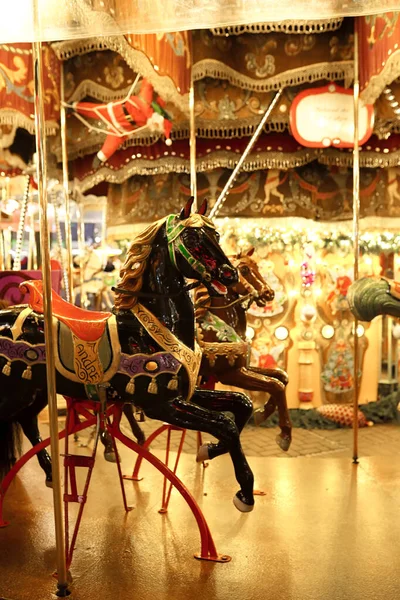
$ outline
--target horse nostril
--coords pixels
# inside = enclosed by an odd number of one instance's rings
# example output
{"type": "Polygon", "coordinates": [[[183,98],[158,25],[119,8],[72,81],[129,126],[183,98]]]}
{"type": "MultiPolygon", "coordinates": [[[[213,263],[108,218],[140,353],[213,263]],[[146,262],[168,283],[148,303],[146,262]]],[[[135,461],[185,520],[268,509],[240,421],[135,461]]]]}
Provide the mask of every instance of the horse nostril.
{"type": "Polygon", "coordinates": [[[227,265],[222,265],[220,268],[220,276],[224,278],[226,280],[231,280],[234,278],[235,272],[234,270],[227,265]]]}

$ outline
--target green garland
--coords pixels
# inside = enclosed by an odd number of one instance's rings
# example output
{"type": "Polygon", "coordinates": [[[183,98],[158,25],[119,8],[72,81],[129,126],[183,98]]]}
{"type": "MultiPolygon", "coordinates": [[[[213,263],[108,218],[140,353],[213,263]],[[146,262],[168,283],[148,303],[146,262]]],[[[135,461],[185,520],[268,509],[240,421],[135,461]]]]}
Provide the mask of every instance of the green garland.
{"type": "MultiPolygon", "coordinates": [[[[317,230],[299,230],[293,229],[289,230],[277,229],[266,227],[255,227],[250,230],[246,227],[244,232],[240,233],[240,227],[235,229],[230,224],[226,229],[222,228],[224,239],[232,238],[241,245],[248,244],[256,247],[265,246],[271,251],[279,252],[299,250],[307,244],[312,244],[314,248],[331,252],[341,251],[347,254],[353,252],[353,237],[351,233],[332,232],[329,236],[322,232],[320,236],[317,230]]],[[[362,254],[400,253],[400,234],[388,232],[381,233],[377,232],[371,233],[365,232],[360,234],[359,246],[362,254]]]]}

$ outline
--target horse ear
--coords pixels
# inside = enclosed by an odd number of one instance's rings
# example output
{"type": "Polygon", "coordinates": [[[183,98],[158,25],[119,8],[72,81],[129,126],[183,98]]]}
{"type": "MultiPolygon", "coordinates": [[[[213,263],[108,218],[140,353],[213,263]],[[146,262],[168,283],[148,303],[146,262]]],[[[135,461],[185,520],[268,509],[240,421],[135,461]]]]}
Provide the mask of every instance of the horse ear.
{"type": "Polygon", "coordinates": [[[180,217],[181,220],[185,220],[185,219],[189,218],[191,212],[191,208],[194,200],[194,198],[192,195],[187,202],[184,208],[181,210],[180,217]]]}
{"type": "Polygon", "coordinates": [[[249,257],[250,257],[254,254],[255,250],[255,249],[256,248],[252,247],[248,250],[247,255],[249,257]]]}
{"type": "Polygon", "coordinates": [[[208,205],[207,199],[204,199],[204,200],[200,207],[198,211],[198,215],[199,214],[204,216],[205,215],[207,211],[208,205]]]}

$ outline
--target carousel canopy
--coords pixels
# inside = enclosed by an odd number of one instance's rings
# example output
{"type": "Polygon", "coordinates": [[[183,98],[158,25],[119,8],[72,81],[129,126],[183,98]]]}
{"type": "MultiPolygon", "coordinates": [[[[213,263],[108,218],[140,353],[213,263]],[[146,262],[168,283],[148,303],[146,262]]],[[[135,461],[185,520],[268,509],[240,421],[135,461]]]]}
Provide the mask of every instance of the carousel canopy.
{"type": "Polygon", "coordinates": [[[400,0],[313,0],[269,0],[265,1],[255,0],[62,0],[15,0],[11,2],[2,0],[2,17],[0,21],[0,39],[1,43],[24,42],[39,40],[51,41],[132,33],[165,32],[204,28],[214,28],[247,24],[288,20],[293,21],[305,21],[314,20],[316,14],[320,19],[381,13],[400,9],[400,0]]]}

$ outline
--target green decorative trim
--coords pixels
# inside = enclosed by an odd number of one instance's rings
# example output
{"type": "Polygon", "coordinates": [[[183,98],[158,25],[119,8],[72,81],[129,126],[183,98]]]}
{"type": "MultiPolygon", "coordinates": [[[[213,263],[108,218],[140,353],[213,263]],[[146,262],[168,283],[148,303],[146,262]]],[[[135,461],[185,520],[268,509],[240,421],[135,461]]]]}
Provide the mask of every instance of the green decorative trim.
{"type": "Polygon", "coordinates": [[[167,234],[168,247],[170,258],[175,267],[177,267],[176,256],[177,249],[180,253],[195,271],[203,277],[207,274],[207,269],[203,264],[192,256],[183,243],[183,242],[178,239],[183,230],[188,226],[187,219],[181,221],[180,218],[175,215],[168,215],[166,223],[166,236],[167,234]]]}

